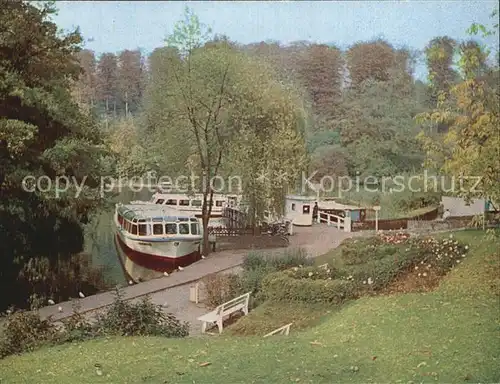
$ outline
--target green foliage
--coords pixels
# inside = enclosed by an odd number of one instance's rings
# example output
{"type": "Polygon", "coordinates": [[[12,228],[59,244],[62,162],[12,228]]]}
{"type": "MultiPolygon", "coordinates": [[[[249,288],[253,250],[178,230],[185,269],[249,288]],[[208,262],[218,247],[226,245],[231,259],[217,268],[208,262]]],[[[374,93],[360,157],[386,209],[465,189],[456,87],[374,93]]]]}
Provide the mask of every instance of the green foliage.
{"type": "Polygon", "coordinates": [[[284,301],[289,302],[325,303],[339,305],[354,297],[353,285],[350,282],[337,279],[334,280],[296,278],[285,272],[277,272],[266,276],[262,283],[262,296],[267,300],[280,302],[284,301]]]}
{"type": "Polygon", "coordinates": [[[441,239],[429,238],[412,238],[406,233],[385,234],[363,239],[351,239],[341,244],[339,254],[325,267],[297,267],[268,274],[263,278],[260,295],[262,299],[281,302],[293,302],[342,304],[344,301],[385,289],[400,276],[407,273],[413,272],[423,279],[432,273],[438,276],[446,274],[451,268],[460,263],[467,254],[468,246],[452,238],[441,239]]]}
{"type": "Polygon", "coordinates": [[[63,326],[59,327],[49,319],[42,320],[37,312],[18,311],[7,316],[3,331],[0,335],[0,359],[10,355],[32,351],[43,346],[80,341],[107,336],[157,336],[173,338],[189,336],[189,324],[180,322],[174,315],[164,313],[161,306],[153,304],[148,297],[136,303],[131,303],[124,300],[121,292],[117,287],[113,304],[102,313],[97,315],[95,321],[87,320],[79,311],[79,304],[75,303],[72,316],[62,320],[63,326]]]}
{"type": "Polygon", "coordinates": [[[278,254],[270,254],[251,252],[246,255],[243,261],[243,270],[241,274],[217,274],[206,277],[203,281],[207,297],[207,302],[209,306],[213,308],[238,296],[247,292],[252,292],[251,297],[251,306],[257,306],[262,300],[260,293],[263,279],[268,275],[273,272],[286,270],[293,267],[312,265],[313,260],[307,257],[306,252],[302,249],[288,249],[278,254]]]}
{"type": "Polygon", "coordinates": [[[76,57],[83,40],[77,31],[62,35],[51,18],[55,11],[53,2],[45,2],[37,5],[27,2],[16,1],[3,4],[0,14],[0,32],[2,48],[0,55],[0,108],[3,112],[0,122],[0,276],[3,282],[12,289],[12,295],[0,295],[0,309],[12,303],[24,307],[28,306],[27,299],[33,292],[18,276],[27,260],[47,258],[51,269],[56,267],[59,262],[70,259],[71,255],[81,252],[83,247],[82,224],[86,222],[91,212],[104,202],[99,195],[100,175],[111,172],[113,160],[92,117],[78,106],[71,93],[72,86],[80,75],[80,65],[76,57]],[[36,179],[42,177],[51,182],[46,192],[34,191],[29,193],[23,186],[23,180],[27,175],[36,179]],[[66,191],[56,190],[55,178],[62,176],[71,182],[69,186],[62,182],[59,188],[66,191]]]}
{"type": "Polygon", "coordinates": [[[102,329],[104,334],[109,335],[132,336],[147,336],[180,337],[188,336],[189,331],[189,325],[176,319],[174,315],[164,313],[161,306],[153,304],[148,296],[135,303],[125,301],[119,289],[117,288],[115,300],[105,314],[97,317],[97,327],[102,329]]]}
{"type": "Polygon", "coordinates": [[[500,186],[498,174],[498,165],[500,161],[499,112],[499,100],[498,87],[492,80],[498,78],[498,62],[489,68],[484,68],[488,53],[477,43],[470,42],[461,45],[461,57],[459,64],[464,77],[446,93],[441,94],[432,113],[426,113],[419,115],[417,120],[424,125],[446,124],[449,128],[448,132],[444,135],[438,136],[422,131],[419,138],[426,151],[427,156],[426,165],[455,178],[456,183],[454,191],[465,198],[484,197],[495,201],[500,198],[500,186]],[[479,179],[479,185],[475,184],[479,179]]]}
{"type": "Polygon", "coordinates": [[[7,318],[0,340],[0,359],[12,354],[18,354],[23,352],[32,351],[44,344],[52,341],[57,332],[55,326],[48,320],[42,320],[37,313],[24,311],[14,313],[7,318]]]}
{"type": "Polygon", "coordinates": [[[223,273],[219,274],[215,274],[207,276],[202,280],[205,290],[205,302],[209,308],[214,308],[236,297],[238,297],[241,290],[240,277],[239,275],[228,273],[223,273]]]}

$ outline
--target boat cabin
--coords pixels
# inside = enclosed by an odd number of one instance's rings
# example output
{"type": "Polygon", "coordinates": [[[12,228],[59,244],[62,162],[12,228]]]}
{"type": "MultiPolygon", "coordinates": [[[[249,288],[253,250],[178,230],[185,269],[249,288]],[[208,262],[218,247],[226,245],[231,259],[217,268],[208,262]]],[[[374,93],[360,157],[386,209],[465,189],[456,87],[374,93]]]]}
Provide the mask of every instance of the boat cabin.
{"type": "MultiPolygon", "coordinates": [[[[152,197],[150,202],[155,204],[168,206],[177,209],[186,209],[201,210],[203,202],[203,196],[198,196],[191,197],[187,195],[181,194],[173,194],[155,193],[152,197]]],[[[225,196],[213,195],[212,206],[221,209],[228,205],[228,200],[225,196]]]]}
{"type": "Polygon", "coordinates": [[[201,236],[201,230],[199,220],[195,217],[187,215],[179,215],[180,212],[155,206],[147,207],[143,205],[121,205],[117,207],[116,218],[118,223],[123,230],[134,236],[162,237],[183,235],[184,236],[201,236]]]}

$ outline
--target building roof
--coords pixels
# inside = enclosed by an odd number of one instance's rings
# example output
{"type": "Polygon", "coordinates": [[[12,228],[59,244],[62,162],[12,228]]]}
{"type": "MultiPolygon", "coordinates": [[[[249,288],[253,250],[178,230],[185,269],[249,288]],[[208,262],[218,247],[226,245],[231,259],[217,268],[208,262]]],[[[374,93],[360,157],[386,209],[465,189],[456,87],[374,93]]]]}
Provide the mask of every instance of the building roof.
{"type": "Polygon", "coordinates": [[[309,196],[293,195],[288,195],[287,194],[286,199],[292,200],[303,201],[309,201],[307,202],[316,201],[317,199],[317,198],[313,196],[309,196]]]}
{"type": "Polygon", "coordinates": [[[363,209],[362,207],[351,205],[341,204],[336,202],[332,200],[326,201],[321,199],[318,203],[319,208],[322,209],[344,210],[358,210],[363,209]]]}

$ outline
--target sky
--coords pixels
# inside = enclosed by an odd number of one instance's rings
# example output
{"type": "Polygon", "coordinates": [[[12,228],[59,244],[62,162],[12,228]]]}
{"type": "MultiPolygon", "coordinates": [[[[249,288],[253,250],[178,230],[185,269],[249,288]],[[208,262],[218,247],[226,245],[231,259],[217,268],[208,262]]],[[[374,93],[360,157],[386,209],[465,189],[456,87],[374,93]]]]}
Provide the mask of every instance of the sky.
{"type": "MultiPolygon", "coordinates": [[[[59,27],[68,30],[78,26],[86,41],[85,47],[99,53],[141,48],[146,54],[164,44],[165,37],[172,32],[174,24],[183,18],[184,7],[188,6],[195,12],[201,22],[211,27],[214,33],[227,35],[230,39],[244,44],[269,40],[274,40],[286,43],[302,40],[320,43],[333,43],[343,49],[354,43],[381,37],[397,47],[405,46],[421,50],[433,37],[446,35],[459,40],[467,38],[466,30],[474,22],[492,26],[491,12],[499,3],[490,0],[474,1],[461,0],[453,1],[384,1],[276,1],[272,2],[258,1],[198,1],[194,2],[174,1],[58,1],[59,14],[53,19],[59,27]]],[[[421,63],[417,69],[417,78],[425,77],[425,67],[421,63]]],[[[498,37],[489,39],[489,45],[498,46],[498,37]]]]}

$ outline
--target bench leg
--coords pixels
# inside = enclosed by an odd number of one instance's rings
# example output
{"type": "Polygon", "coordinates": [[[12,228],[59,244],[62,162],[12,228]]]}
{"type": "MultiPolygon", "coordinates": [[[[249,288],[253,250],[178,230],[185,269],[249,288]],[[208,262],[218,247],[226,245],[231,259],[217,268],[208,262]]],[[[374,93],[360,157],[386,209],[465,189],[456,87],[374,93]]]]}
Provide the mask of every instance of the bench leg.
{"type": "Polygon", "coordinates": [[[223,325],[223,320],[221,319],[217,321],[218,331],[219,329],[219,334],[222,333],[223,325]]]}
{"type": "Polygon", "coordinates": [[[245,316],[248,315],[249,312],[248,307],[244,307],[242,310],[242,311],[245,316]]]}
{"type": "Polygon", "coordinates": [[[206,322],[202,322],[202,331],[200,332],[205,333],[207,324],[206,322]]]}

